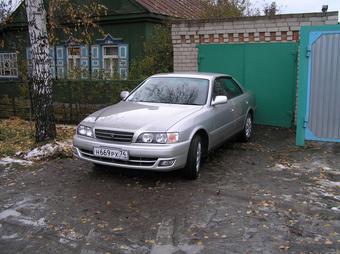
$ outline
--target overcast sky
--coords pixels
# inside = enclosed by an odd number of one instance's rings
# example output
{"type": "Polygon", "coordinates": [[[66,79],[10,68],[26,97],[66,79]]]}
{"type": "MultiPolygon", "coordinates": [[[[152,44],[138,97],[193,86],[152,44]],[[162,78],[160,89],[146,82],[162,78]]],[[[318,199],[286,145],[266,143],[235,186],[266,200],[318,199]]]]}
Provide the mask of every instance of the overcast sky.
{"type": "MultiPolygon", "coordinates": [[[[320,12],[322,8],[322,5],[328,5],[329,7],[328,11],[340,11],[340,0],[276,0],[277,3],[280,9],[280,13],[292,13],[313,12],[320,12]]],[[[256,5],[262,7],[264,2],[270,3],[273,1],[269,0],[250,0],[252,3],[256,5]]]]}

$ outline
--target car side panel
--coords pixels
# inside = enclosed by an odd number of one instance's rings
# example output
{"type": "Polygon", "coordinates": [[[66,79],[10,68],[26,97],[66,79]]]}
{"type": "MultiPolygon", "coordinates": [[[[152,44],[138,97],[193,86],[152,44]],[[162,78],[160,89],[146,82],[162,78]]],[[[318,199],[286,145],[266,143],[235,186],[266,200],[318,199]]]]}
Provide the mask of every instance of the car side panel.
{"type": "Polygon", "coordinates": [[[234,110],[236,121],[236,127],[237,131],[241,131],[244,127],[244,125],[247,114],[252,107],[253,103],[252,96],[249,92],[247,92],[243,94],[242,95],[232,99],[234,101],[235,107],[235,112],[234,110]]]}
{"type": "Polygon", "coordinates": [[[210,107],[209,112],[210,115],[214,124],[213,129],[209,134],[210,138],[210,143],[211,147],[215,147],[222,143],[227,139],[232,136],[235,132],[236,124],[234,110],[235,112],[235,107],[233,101],[230,100],[225,104],[218,105],[210,107]]]}

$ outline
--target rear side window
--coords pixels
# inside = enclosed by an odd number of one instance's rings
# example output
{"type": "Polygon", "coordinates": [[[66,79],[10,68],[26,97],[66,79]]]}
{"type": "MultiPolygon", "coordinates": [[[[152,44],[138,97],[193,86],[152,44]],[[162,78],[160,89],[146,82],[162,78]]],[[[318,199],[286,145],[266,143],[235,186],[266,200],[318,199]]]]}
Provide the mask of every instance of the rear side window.
{"type": "Polygon", "coordinates": [[[227,90],[225,85],[224,78],[219,78],[215,80],[213,90],[213,101],[216,97],[217,96],[227,96],[228,98],[228,90],[227,90]]]}
{"type": "Polygon", "coordinates": [[[232,78],[225,78],[224,81],[224,85],[226,89],[227,91],[228,89],[228,99],[231,99],[240,95],[244,92],[242,90],[239,86],[232,78]]]}

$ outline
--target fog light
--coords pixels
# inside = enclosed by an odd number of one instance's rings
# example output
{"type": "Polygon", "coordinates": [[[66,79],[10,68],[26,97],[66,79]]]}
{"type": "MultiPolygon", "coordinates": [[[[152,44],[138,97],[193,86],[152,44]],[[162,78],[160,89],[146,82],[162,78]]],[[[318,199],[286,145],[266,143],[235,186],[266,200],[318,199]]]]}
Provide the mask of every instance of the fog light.
{"type": "Polygon", "coordinates": [[[167,167],[171,166],[175,163],[175,159],[171,159],[173,160],[163,160],[159,162],[159,166],[162,167],[167,167]]]}

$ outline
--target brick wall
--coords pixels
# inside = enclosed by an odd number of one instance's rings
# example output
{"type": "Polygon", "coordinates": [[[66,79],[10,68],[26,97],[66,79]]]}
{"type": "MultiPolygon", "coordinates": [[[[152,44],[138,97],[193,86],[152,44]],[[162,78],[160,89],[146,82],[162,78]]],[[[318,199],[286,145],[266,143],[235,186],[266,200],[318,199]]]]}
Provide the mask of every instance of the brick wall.
{"type": "Polygon", "coordinates": [[[198,67],[197,61],[198,57],[198,51],[196,47],[197,44],[236,43],[274,43],[299,40],[301,26],[332,25],[338,23],[338,12],[330,12],[326,13],[317,13],[295,14],[278,15],[273,17],[254,17],[232,18],[216,20],[196,20],[178,21],[173,24],[172,29],[172,38],[174,49],[174,69],[176,72],[197,71],[198,67]]]}

